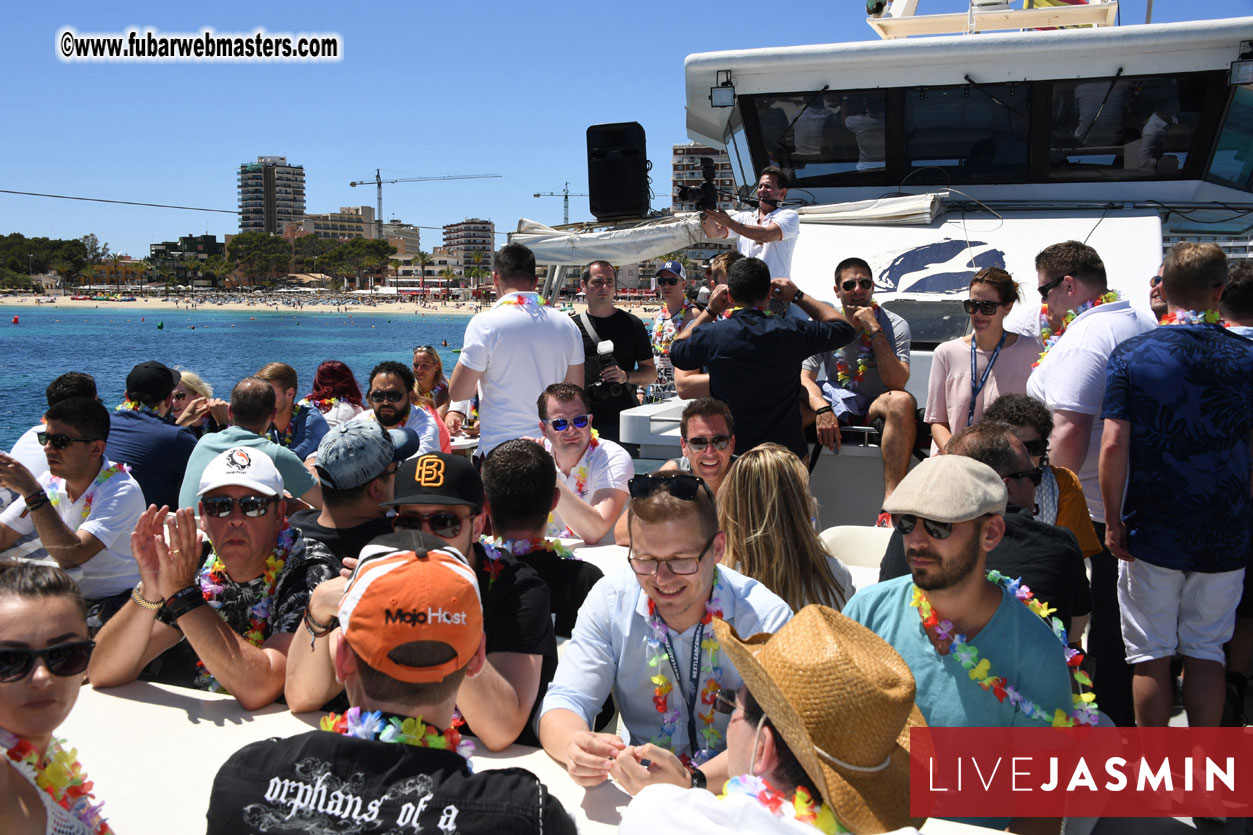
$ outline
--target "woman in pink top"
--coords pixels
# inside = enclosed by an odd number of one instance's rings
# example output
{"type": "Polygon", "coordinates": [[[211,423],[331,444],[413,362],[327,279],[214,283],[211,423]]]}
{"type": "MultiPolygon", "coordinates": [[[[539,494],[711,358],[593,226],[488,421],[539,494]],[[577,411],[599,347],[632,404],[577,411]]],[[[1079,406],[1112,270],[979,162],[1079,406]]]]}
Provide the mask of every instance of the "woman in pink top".
{"type": "Polygon", "coordinates": [[[1025,392],[1027,379],[1043,348],[1036,338],[1008,332],[1004,329],[1004,320],[1016,301],[1021,299],[1018,285],[1005,270],[995,267],[984,267],[972,278],[964,308],[971,317],[972,334],[943,343],[933,354],[924,419],[932,428],[932,455],[942,452],[952,435],[982,418],[984,406],[1003,394],[1025,392]]]}

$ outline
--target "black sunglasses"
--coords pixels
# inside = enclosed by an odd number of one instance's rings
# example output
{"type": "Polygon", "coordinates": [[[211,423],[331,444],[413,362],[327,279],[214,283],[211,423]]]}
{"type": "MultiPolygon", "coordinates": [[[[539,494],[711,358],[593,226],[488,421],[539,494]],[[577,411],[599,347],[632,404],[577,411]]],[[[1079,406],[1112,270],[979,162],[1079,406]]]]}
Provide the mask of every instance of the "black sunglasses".
{"type": "Polygon", "coordinates": [[[58,676],[69,676],[83,673],[86,669],[95,645],[94,641],[87,640],[60,644],[42,649],[14,648],[0,648],[0,682],[8,683],[18,681],[29,675],[37,659],[42,659],[51,673],[58,676]]]}
{"type": "Polygon", "coordinates": [[[405,399],[407,395],[405,392],[390,390],[375,390],[370,393],[370,398],[372,402],[379,403],[387,402],[398,403],[405,399]]]}
{"type": "Polygon", "coordinates": [[[238,498],[228,497],[201,497],[204,515],[215,518],[225,518],[230,516],[236,503],[245,517],[256,518],[266,516],[270,505],[275,499],[271,497],[252,495],[238,498]]]}
{"type": "Polygon", "coordinates": [[[578,429],[582,429],[588,426],[590,418],[588,415],[579,415],[569,419],[560,418],[541,421],[547,424],[556,432],[563,432],[572,425],[578,429]]]}
{"type": "Polygon", "coordinates": [[[850,292],[859,286],[865,290],[869,290],[873,288],[873,283],[872,279],[866,278],[860,279],[850,279],[843,282],[841,286],[845,292],[850,292]]]}
{"type": "Polygon", "coordinates": [[[1030,470],[1016,472],[1005,475],[1003,478],[1010,479],[1015,479],[1026,478],[1030,479],[1034,486],[1039,487],[1042,477],[1042,469],[1038,467],[1030,470]]]}
{"type": "Polygon", "coordinates": [[[1162,276],[1158,275],[1150,276],[1149,283],[1150,281],[1150,288],[1154,288],[1158,286],[1163,280],[1162,276]]]}
{"type": "Polygon", "coordinates": [[[714,500],[712,493],[704,480],[700,477],[681,473],[645,475],[634,476],[628,483],[628,491],[632,499],[644,499],[663,489],[672,496],[683,501],[695,501],[702,488],[710,501],[714,500]]]}
{"type": "Polygon", "coordinates": [[[717,531],[707,541],[697,557],[672,558],[667,560],[647,559],[632,557],[628,552],[628,562],[635,573],[647,576],[655,575],[659,572],[661,565],[667,566],[672,574],[679,576],[686,576],[695,574],[699,571],[700,563],[712,544],[717,535],[717,531]]]}
{"type": "Polygon", "coordinates": [[[945,523],[923,518],[910,514],[892,514],[892,525],[903,535],[907,535],[913,532],[917,523],[921,521],[927,534],[934,539],[939,540],[947,539],[952,534],[953,523],[945,523]]]}
{"type": "Polygon", "coordinates": [[[672,286],[677,285],[681,280],[677,277],[663,277],[659,276],[655,278],[658,285],[672,286]]]}
{"type": "Polygon", "coordinates": [[[730,688],[721,688],[715,695],[713,709],[717,712],[723,714],[732,714],[736,708],[737,690],[730,688]]]}
{"type": "Polygon", "coordinates": [[[686,439],[687,445],[695,451],[699,452],[704,450],[712,444],[717,450],[725,450],[728,446],[731,438],[727,435],[717,435],[710,437],[694,437],[686,439]]]}
{"type": "Polygon", "coordinates": [[[977,310],[984,315],[994,315],[1001,304],[999,302],[989,301],[977,301],[968,299],[963,301],[963,308],[967,314],[972,314],[977,310]]]}
{"type": "Polygon", "coordinates": [[[392,524],[393,530],[420,530],[425,526],[429,526],[430,531],[437,536],[448,539],[456,537],[461,533],[463,522],[462,517],[451,511],[438,511],[428,514],[409,513],[392,517],[392,524]]]}
{"type": "Polygon", "coordinates": [[[76,438],[61,434],[50,434],[46,432],[37,432],[36,439],[40,446],[44,446],[50,443],[55,450],[65,450],[72,442],[90,443],[98,439],[90,438],[76,438]]]}
{"type": "Polygon", "coordinates": [[[1023,442],[1028,454],[1034,457],[1041,457],[1047,453],[1048,447],[1048,439],[1038,439],[1030,441],[1023,442]]]}
{"type": "Polygon", "coordinates": [[[1039,292],[1042,301],[1046,300],[1049,294],[1064,281],[1066,276],[1064,275],[1037,288],[1039,292]]]}

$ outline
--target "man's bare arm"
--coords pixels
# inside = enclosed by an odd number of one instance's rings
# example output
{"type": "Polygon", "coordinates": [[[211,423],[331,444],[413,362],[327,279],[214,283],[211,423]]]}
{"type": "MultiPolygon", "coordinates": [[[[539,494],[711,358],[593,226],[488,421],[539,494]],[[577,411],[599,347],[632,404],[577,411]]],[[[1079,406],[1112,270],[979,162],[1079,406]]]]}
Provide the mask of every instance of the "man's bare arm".
{"type": "Polygon", "coordinates": [[[458,692],[457,704],[459,709],[479,740],[490,750],[499,751],[511,745],[524,730],[537,696],[543,658],[538,655],[509,652],[495,652],[487,655],[487,661],[480,673],[464,680],[458,692]]]}
{"type": "Polygon", "coordinates": [[[1053,412],[1054,428],[1050,438],[1050,463],[1070,470],[1075,473],[1079,473],[1085,463],[1089,448],[1094,416],[1066,410],[1057,410],[1053,412]]]}

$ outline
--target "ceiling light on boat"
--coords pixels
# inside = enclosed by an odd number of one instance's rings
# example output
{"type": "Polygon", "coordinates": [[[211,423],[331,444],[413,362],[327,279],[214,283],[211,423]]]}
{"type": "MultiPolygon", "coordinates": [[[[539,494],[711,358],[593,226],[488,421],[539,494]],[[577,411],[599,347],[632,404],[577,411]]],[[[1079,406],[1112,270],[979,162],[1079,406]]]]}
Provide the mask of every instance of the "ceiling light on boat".
{"type": "Polygon", "coordinates": [[[710,88],[710,93],[709,97],[712,107],[718,108],[731,107],[735,106],[735,90],[731,76],[731,71],[727,70],[716,71],[716,86],[710,88]]]}
{"type": "Polygon", "coordinates": [[[1229,85],[1234,85],[1253,84],[1253,59],[1244,59],[1233,62],[1230,66],[1229,79],[1229,85]]]}

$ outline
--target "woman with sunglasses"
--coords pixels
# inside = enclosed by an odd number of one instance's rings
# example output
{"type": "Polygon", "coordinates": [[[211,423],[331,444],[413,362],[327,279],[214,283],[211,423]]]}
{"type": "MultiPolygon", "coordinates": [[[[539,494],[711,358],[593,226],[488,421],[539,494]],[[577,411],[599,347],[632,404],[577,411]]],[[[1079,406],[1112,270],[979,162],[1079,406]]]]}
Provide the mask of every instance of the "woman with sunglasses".
{"type": "Polygon", "coordinates": [[[1025,392],[1028,377],[1043,348],[1034,338],[1005,331],[1004,321],[1016,301],[1021,299],[1019,286],[1005,270],[995,267],[984,267],[972,278],[964,307],[971,319],[971,334],[943,343],[935,352],[931,368],[924,420],[932,427],[932,455],[941,454],[953,434],[981,419],[984,406],[1002,394],[1025,392]]]}
{"type": "Polygon", "coordinates": [[[84,602],[70,576],[57,567],[29,563],[0,563],[0,746],[6,753],[0,766],[0,831],[7,833],[43,833],[69,835],[110,832],[84,773],[66,743],[53,737],[53,732],[67,718],[77,699],[94,645],[88,637],[84,602]]]}
{"type": "Polygon", "coordinates": [[[196,374],[180,368],[179,382],[174,388],[171,415],[178,426],[186,426],[198,438],[207,433],[220,431],[230,424],[227,413],[228,403],[223,400],[213,398],[213,387],[196,374]]]}
{"type": "Polygon", "coordinates": [[[315,373],[312,391],[299,403],[303,405],[316,407],[322,415],[329,428],[350,420],[364,410],[360,388],[351,370],[345,363],[335,360],[326,360],[319,365],[315,373]]]}
{"type": "Polygon", "coordinates": [[[826,552],[813,527],[818,504],[808,489],[808,474],[802,462],[788,449],[772,442],[755,447],[742,455],[732,464],[717,495],[719,526],[727,535],[723,563],[764,584],[796,611],[811,603],[824,605],[839,611],[855,591],[849,569],[839,560],[826,552]]]}

